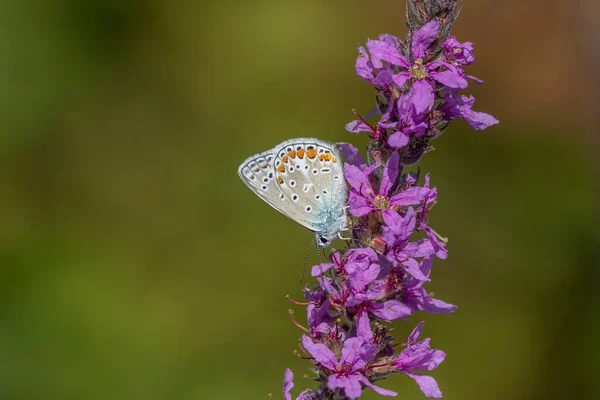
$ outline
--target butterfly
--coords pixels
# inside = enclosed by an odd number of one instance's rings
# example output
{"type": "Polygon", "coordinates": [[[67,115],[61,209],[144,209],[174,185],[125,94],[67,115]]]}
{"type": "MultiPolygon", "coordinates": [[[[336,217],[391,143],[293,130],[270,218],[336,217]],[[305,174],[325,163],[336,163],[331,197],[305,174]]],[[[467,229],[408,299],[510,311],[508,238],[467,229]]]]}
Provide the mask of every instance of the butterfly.
{"type": "Polygon", "coordinates": [[[348,191],[344,176],[341,157],[332,143],[313,138],[294,138],[281,143],[270,150],[249,157],[238,167],[238,173],[243,182],[257,195],[268,204],[289,218],[315,233],[315,243],[321,248],[328,246],[337,234],[342,239],[341,232],[347,229],[347,221],[346,204],[348,191]]]}

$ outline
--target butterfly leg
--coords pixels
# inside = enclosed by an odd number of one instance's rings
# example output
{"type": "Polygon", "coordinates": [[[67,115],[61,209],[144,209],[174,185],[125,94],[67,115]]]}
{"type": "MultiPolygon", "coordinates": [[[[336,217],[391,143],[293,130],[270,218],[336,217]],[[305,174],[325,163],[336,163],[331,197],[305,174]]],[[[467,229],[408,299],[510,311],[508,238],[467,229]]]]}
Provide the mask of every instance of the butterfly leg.
{"type": "MultiPolygon", "coordinates": [[[[343,237],[341,231],[338,232],[338,237],[342,240],[344,240],[349,241],[353,239],[350,236],[349,238],[343,237]]],[[[350,230],[348,229],[344,229],[344,231],[350,230]]]]}

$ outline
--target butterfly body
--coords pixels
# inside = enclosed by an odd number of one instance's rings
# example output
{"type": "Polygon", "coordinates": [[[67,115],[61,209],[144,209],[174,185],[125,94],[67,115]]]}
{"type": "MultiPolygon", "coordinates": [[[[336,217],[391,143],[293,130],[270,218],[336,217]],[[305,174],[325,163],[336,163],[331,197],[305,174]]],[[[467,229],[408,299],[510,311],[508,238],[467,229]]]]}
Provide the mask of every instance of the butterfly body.
{"type": "Polygon", "coordinates": [[[296,138],[284,142],[267,151],[251,156],[242,163],[238,169],[239,176],[252,191],[274,208],[296,222],[315,233],[317,246],[326,247],[340,231],[345,229],[347,217],[345,209],[347,198],[347,188],[343,173],[343,165],[340,157],[332,143],[313,138],[296,138]]]}

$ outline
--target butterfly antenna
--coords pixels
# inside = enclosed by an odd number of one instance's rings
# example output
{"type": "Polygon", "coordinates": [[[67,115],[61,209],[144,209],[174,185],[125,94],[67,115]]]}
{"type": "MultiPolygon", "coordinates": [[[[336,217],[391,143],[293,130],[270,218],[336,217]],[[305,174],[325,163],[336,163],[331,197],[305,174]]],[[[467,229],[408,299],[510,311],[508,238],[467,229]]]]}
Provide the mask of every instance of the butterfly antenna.
{"type": "Polygon", "coordinates": [[[310,244],[309,246],[306,254],[305,261],[302,273],[300,279],[300,281],[302,281],[304,277],[306,271],[309,258],[313,245],[315,245],[315,239],[313,239],[310,244]]]}
{"type": "MultiPolygon", "coordinates": [[[[317,255],[318,263],[321,264],[322,264],[322,260],[321,253],[318,248],[317,251],[317,255]]],[[[324,251],[324,250],[325,249],[321,250],[324,251]]]]}

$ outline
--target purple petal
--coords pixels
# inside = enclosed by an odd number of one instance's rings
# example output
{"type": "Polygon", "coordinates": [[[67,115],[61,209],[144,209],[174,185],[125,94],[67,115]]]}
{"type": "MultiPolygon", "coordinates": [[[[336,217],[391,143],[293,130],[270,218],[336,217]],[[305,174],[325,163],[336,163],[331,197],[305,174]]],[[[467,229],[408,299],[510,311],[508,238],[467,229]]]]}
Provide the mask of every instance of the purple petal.
{"type": "Polygon", "coordinates": [[[398,37],[388,34],[382,34],[379,36],[379,40],[383,41],[395,47],[396,48],[400,48],[401,45],[402,47],[403,42],[398,37]]]}
{"type": "Polygon", "coordinates": [[[348,256],[349,262],[354,263],[360,263],[363,269],[367,268],[372,262],[376,262],[379,258],[376,252],[371,248],[357,248],[353,249],[349,249],[346,255],[348,256]]]}
{"type": "Polygon", "coordinates": [[[415,107],[415,111],[418,115],[427,111],[433,106],[434,102],[434,93],[431,84],[425,79],[414,81],[411,90],[411,99],[415,107]]]}
{"type": "Polygon", "coordinates": [[[294,376],[292,371],[289,368],[285,370],[284,376],[284,380],[283,389],[285,400],[291,400],[291,391],[294,386],[293,382],[293,378],[294,376]]]}
{"type": "Polygon", "coordinates": [[[427,397],[436,398],[442,398],[442,394],[437,383],[434,378],[428,376],[415,373],[407,373],[406,374],[415,380],[419,386],[421,390],[427,397]]]}
{"type": "Polygon", "coordinates": [[[439,29],[439,24],[437,21],[433,20],[424,25],[415,32],[413,36],[412,43],[412,55],[414,60],[425,57],[425,51],[433,41],[436,37],[439,29]]]}
{"type": "Polygon", "coordinates": [[[369,40],[367,43],[367,47],[372,57],[373,61],[373,65],[377,68],[382,68],[383,66],[380,60],[383,60],[395,65],[398,65],[408,69],[410,65],[405,57],[401,55],[397,48],[390,44],[380,40],[369,40]]]}
{"type": "Polygon", "coordinates": [[[349,274],[349,278],[348,278],[350,289],[355,293],[362,292],[366,286],[375,279],[377,278],[381,269],[378,264],[371,264],[367,269],[363,270],[357,269],[353,272],[349,274]]]}
{"type": "Polygon", "coordinates": [[[331,309],[331,305],[329,300],[325,300],[320,306],[313,304],[308,304],[307,309],[308,321],[311,327],[317,326],[324,322],[328,322],[332,320],[329,310],[331,309]]]}
{"type": "Polygon", "coordinates": [[[374,385],[365,377],[361,375],[359,375],[358,380],[364,384],[366,386],[370,388],[376,392],[382,395],[389,396],[396,396],[397,394],[398,393],[379,387],[374,385]]]}
{"type": "Polygon", "coordinates": [[[418,323],[409,336],[407,342],[410,346],[410,344],[414,344],[418,339],[420,335],[422,329],[424,325],[424,321],[420,321],[422,322],[418,323]]]}
{"type": "Polygon", "coordinates": [[[367,176],[369,175],[375,170],[381,166],[382,165],[378,162],[375,162],[375,163],[364,168],[363,170],[367,176]]]}
{"type": "Polygon", "coordinates": [[[397,130],[400,124],[399,122],[388,122],[386,123],[378,122],[378,126],[383,129],[390,129],[397,130]]]}
{"type": "Polygon", "coordinates": [[[349,210],[351,214],[358,217],[363,216],[369,213],[375,209],[371,203],[370,200],[358,194],[356,191],[352,190],[349,195],[348,203],[349,207],[349,210]]]}
{"type": "Polygon", "coordinates": [[[351,399],[356,399],[360,397],[362,392],[361,385],[355,374],[348,376],[341,376],[339,377],[334,374],[329,376],[327,385],[329,389],[343,388],[347,397],[351,399]]]}
{"type": "Polygon", "coordinates": [[[345,125],[345,129],[349,132],[357,134],[363,132],[373,132],[373,129],[368,125],[362,121],[360,120],[355,120],[345,125]]]}
{"type": "Polygon", "coordinates": [[[411,206],[407,211],[405,216],[403,217],[397,212],[391,209],[384,210],[382,213],[382,216],[386,224],[392,231],[396,235],[399,240],[406,240],[412,233],[415,227],[416,218],[414,210],[411,206]]]}
{"type": "Polygon", "coordinates": [[[394,75],[392,70],[385,68],[387,69],[383,69],[379,70],[375,78],[370,81],[374,85],[385,87],[389,86],[394,80],[394,78],[393,80],[394,75]]]}
{"type": "Polygon", "coordinates": [[[481,112],[476,112],[472,110],[468,109],[463,111],[463,116],[472,127],[476,130],[482,130],[492,125],[498,124],[499,122],[498,120],[489,114],[481,112]]]}
{"type": "Polygon", "coordinates": [[[349,143],[340,142],[335,145],[340,148],[342,155],[345,159],[348,164],[354,165],[360,168],[360,169],[364,169],[367,165],[364,159],[356,147],[349,143]]]}
{"type": "Polygon", "coordinates": [[[412,187],[391,197],[390,200],[390,204],[396,205],[400,205],[404,206],[418,204],[425,199],[428,193],[432,190],[426,187],[412,187]]]}
{"type": "Polygon", "coordinates": [[[449,313],[455,311],[457,308],[457,306],[450,304],[438,299],[432,298],[427,294],[425,290],[421,288],[422,292],[422,302],[418,308],[419,309],[431,313],[449,313]]]}
{"type": "Polygon", "coordinates": [[[331,370],[335,370],[337,363],[336,357],[332,351],[326,346],[320,343],[316,344],[307,336],[303,334],[302,339],[302,343],[305,350],[319,363],[325,367],[331,370]]]}
{"type": "Polygon", "coordinates": [[[410,74],[407,72],[402,72],[392,75],[392,80],[397,86],[401,88],[406,82],[406,81],[410,79],[410,74]]]}
{"type": "Polygon", "coordinates": [[[354,365],[361,357],[361,348],[364,342],[358,337],[353,337],[348,339],[344,342],[343,347],[341,353],[339,364],[341,365],[346,364],[354,365]]]}
{"type": "Polygon", "coordinates": [[[459,89],[463,89],[467,87],[468,83],[464,77],[455,70],[446,70],[439,72],[431,72],[430,75],[431,77],[447,87],[459,89]]]}
{"type": "Polygon", "coordinates": [[[317,280],[320,284],[323,289],[329,294],[334,296],[337,298],[341,298],[340,294],[337,290],[332,284],[330,278],[324,277],[320,277],[322,278],[317,278],[317,280]]]}
{"type": "Polygon", "coordinates": [[[465,77],[468,79],[474,80],[475,82],[479,84],[483,84],[485,82],[479,78],[476,77],[472,75],[466,75],[465,77]]]}
{"type": "Polygon", "coordinates": [[[429,281],[431,280],[427,277],[429,276],[424,275],[419,267],[419,263],[415,260],[411,258],[410,258],[406,260],[401,262],[401,263],[406,271],[408,273],[413,277],[421,281],[429,281]]]}
{"type": "Polygon", "coordinates": [[[387,196],[389,192],[396,180],[399,172],[399,156],[397,152],[393,152],[386,164],[382,177],[379,193],[384,196],[387,196]]]}
{"type": "Polygon", "coordinates": [[[311,276],[317,276],[321,275],[336,264],[332,263],[324,263],[322,264],[316,265],[312,267],[311,272],[311,276]]]}
{"type": "Polygon", "coordinates": [[[390,97],[389,101],[388,99],[388,104],[385,112],[382,116],[380,122],[385,122],[389,121],[391,117],[395,107],[395,101],[393,97],[390,97]]]}
{"type": "Polygon", "coordinates": [[[362,195],[376,196],[374,191],[372,187],[366,174],[359,168],[353,165],[345,163],[344,167],[344,171],[346,179],[351,186],[355,189],[362,195]]]}
{"type": "Polygon", "coordinates": [[[370,82],[374,78],[373,71],[373,65],[370,61],[368,55],[366,51],[363,46],[358,46],[358,56],[355,65],[356,73],[361,77],[370,82]]]}
{"type": "Polygon", "coordinates": [[[400,148],[404,147],[409,143],[410,137],[402,132],[396,132],[394,133],[388,137],[388,145],[393,148],[400,148]]]}
{"type": "Polygon", "coordinates": [[[312,392],[312,390],[310,389],[306,389],[300,393],[296,399],[297,400],[311,400],[315,399],[315,397],[316,393],[312,392]]]}
{"type": "Polygon", "coordinates": [[[430,227],[423,223],[421,223],[421,227],[427,234],[432,246],[435,253],[437,257],[443,259],[447,258],[448,253],[445,247],[445,242],[441,241],[438,236],[430,227]]]}
{"type": "Polygon", "coordinates": [[[423,274],[428,277],[430,276],[432,267],[433,259],[434,258],[428,256],[422,260],[420,264],[420,268],[423,274]]]}
{"type": "Polygon", "coordinates": [[[429,361],[426,365],[426,369],[428,370],[432,370],[438,367],[444,360],[446,356],[446,353],[440,350],[432,350],[430,353],[429,361]]]}
{"type": "Polygon", "coordinates": [[[363,301],[370,301],[378,299],[385,291],[385,285],[381,285],[373,284],[368,288],[366,292],[362,293],[356,293],[355,296],[356,299],[359,300],[358,304],[363,301]]]}
{"type": "Polygon", "coordinates": [[[426,239],[421,239],[417,241],[407,243],[402,250],[407,256],[416,258],[421,257],[427,257],[435,253],[433,246],[428,238],[426,239]]]}
{"type": "Polygon", "coordinates": [[[370,325],[370,321],[368,315],[368,311],[367,313],[365,309],[361,314],[357,322],[357,336],[365,343],[371,343],[373,339],[373,333],[370,325]]]}
{"type": "Polygon", "coordinates": [[[410,307],[401,302],[397,300],[389,300],[382,303],[376,303],[369,305],[368,310],[378,317],[389,321],[394,320],[399,318],[403,318],[410,315],[412,311],[410,307]]]}

